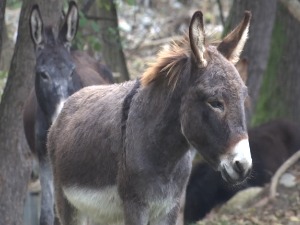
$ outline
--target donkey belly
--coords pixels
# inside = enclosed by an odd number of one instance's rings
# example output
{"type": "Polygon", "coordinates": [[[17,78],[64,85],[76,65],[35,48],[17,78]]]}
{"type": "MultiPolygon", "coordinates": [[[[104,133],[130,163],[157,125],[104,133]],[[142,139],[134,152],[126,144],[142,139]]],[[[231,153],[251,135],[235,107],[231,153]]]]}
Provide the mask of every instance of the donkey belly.
{"type": "Polygon", "coordinates": [[[114,225],[123,224],[124,218],[123,210],[122,205],[122,201],[119,195],[117,190],[117,186],[108,186],[98,189],[93,189],[82,187],[64,187],[63,191],[66,197],[71,204],[81,212],[79,213],[90,218],[101,225],[109,224],[114,225]]]}
{"type": "MultiPolygon", "coordinates": [[[[85,216],[91,219],[95,222],[100,225],[107,225],[105,224],[115,225],[124,224],[124,220],[123,203],[118,193],[117,186],[116,185],[112,186],[107,186],[97,190],[88,188],[80,187],[64,187],[63,190],[64,194],[69,202],[76,208],[79,210],[80,215],[85,216]]],[[[149,217],[150,221],[157,221],[169,213],[173,209],[176,204],[176,200],[175,200],[173,195],[169,195],[164,197],[159,198],[155,197],[148,201],[148,205],[150,210],[150,214],[149,217]]]]}

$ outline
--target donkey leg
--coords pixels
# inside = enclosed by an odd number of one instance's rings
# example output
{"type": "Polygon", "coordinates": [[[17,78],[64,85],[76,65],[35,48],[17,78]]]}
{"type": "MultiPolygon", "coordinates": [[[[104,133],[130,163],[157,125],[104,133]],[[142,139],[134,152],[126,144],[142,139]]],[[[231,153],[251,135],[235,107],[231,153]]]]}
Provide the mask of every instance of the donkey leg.
{"type": "Polygon", "coordinates": [[[124,201],[124,206],[123,204],[124,209],[125,223],[125,225],[148,225],[149,219],[149,208],[143,204],[137,202],[133,200],[131,201],[124,201]]]}
{"type": "Polygon", "coordinates": [[[50,163],[47,157],[44,157],[44,158],[40,160],[40,173],[41,193],[41,208],[40,221],[40,225],[53,225],[55,216],[54,211],[54,203],[53,178],[52,171],[50,165],[50,163]]]}
{"type": "Polygon", "coordinates": [[[78,210],[74,208],[64,196],[62,189],[59,187],[58,186],[55,190],[55,193],[56,207],[60,223],[62,224],[60,225],[85,225],[85,224],[79,216],[78,210]]]}
{"type": "Polygon", "coordinates": [[[177,217],[176,225],[184,225],[184,209],[185,205],[186,193],[186,189],[185,189],[182,194],[180,199],[178,216],[177,217]]]}
{"type": "Polygon", "coordinates": [[[49,125],[45,121],[44,115],[38,111],[37,116],[35,123],[35,147],[37,152],[39,164],[39,174],[41,186],[41,202],[40,221],[40,225],[54,225],[55,218],[54,209],[54,199],[53,180],[53,176],[49,158],[47,152],[46,142],[47,138],[47,130],[49,129],[49,125]]]}
{"type": "Polygon", "coordinates": [[[50,163],[48,158],[45,159],[40,161],[40,172],[41,192],[41,210],[40,221],[40,225],[53,225],[55,220],[54,205],[54,196],[53,181],[53,177],[51,168],[50,163]]]}
{"type": "Polygon", "coordinates": [[[177,221],[180,208],[180,203],[178,203],[169,213],[162,217],[156,220],[152,223],[149,224],[151,225],[177,225],[177,221]]]}

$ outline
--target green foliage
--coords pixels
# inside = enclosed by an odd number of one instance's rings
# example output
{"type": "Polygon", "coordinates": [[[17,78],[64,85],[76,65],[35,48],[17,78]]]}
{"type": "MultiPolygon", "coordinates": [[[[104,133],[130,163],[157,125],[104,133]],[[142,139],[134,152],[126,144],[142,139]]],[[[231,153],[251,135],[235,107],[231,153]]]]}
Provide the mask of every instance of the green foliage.
{"type": "Polygon", "coordinates": [[[79,26],[78,30],[81,32],[77,32],[77,34],[74,42],[77,49],[83,50],[86,44],[91,48],[96,51],[100,51],[101,49],[101,44],[99,36],[101,35],[101,32],[99,26],[96,21],[88,20],[85,16],[81,11],[79,11],[79,15],[80,17],[79,22],[79,26]]]}
{"type": "Polygon", "coordinates": [[[91,23],[91,27],[93,31],[97,33],[100,32],[100,29],[98,25],[96,24],[98,23],[91,23]]]}
{"type": "MultiPolygon", "coordinates": [[[[75,38],[74,45],[76,49],[82,50],[86,48],[86,46],[94,51],[101,51],[102,46],[101,45],[101,35],[105,35],[105,39],[113,43],[119,43],[117,32],[118,31],[114,28],[110,28],[105,30],[106,31],[101,30],[99,24],[97,20],[90,19],[86,17],[82,11],[79,11],[79,25],[77,34],[75,38]]],[[[106,10],[110,10],[111,5],[110,0],[102,1],[104,0],[98,0],[95,5],[95,6],[104,8],[106,10]]],[[[135,0],[126,0],[126,3],[131,4],[135,4],[135,0]]]]}
{"type": "Polygon", "coordinates": [[[97,2],[97,6],[101,8],[103,8],[108,11],[110,10],[111,5],[109,1],[111,0],[106,1],[108,0],[104,1],[102,0],[98,0],[97,2]]]}
{"type": "Polygon", "coordinates": [[[15,8],[13,9],[17,8],[21,8],[22,2],[21,0],[7,0],[6,2],[6,6],[10,8],[15,8]]]}
{"type": "Polygon", "coordinates": [[[84,14],[83,15],[82,11],[79,11],[79,29],[81,27],[85,27],[88,21],[84,14]]]}
{"type": "Polygon", "coordinates": [[[116,28],[110,27],[108,30],[108,36],[111,41],[111,42],[118,43],[119,43],[118,36],[118,29],[116,28]]]}
{"type": "Polygon", "coordinates": [[[286,114],[285,110],[284,101],[281,89],[277,79],[277,72],[280,65],[280,61],[282,57],[284,45],[287,40],[282,22],[278,19],[276,19],[273,30],[271,45],[270,54],[268,63],[267,68],[263,76],[262,86],[261,86],[259,98],[257,103],[256,110],[251,122],[253,126],[269,121],[269,120],[283,116],[286,114]]]}
{"type": "Polygon", "coordinates": [[[136,1],[134,0],[125,0],[125,2],[129,5],[136,5],[136,1]]]}
{"type": "Polygon", "coordinates": [[[6,71],[0,71],[0,80],[6,79],[8,74],[8,72],[6,71]]]}

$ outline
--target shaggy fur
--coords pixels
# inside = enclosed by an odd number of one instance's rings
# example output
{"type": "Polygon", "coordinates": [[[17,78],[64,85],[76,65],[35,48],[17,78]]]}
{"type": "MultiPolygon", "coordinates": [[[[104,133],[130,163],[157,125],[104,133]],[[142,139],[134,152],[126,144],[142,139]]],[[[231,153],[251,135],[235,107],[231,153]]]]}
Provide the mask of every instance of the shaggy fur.
{"type": "MultiPolygon", "coordinates": [[[[62,225],[80,224],[83,218],[88,217],[101,224],[114,224],[137,225],[157,224],[174,225],[178,214],[180,200],[184,192],[191,167],[190,145],[194,146],[214,168],[217,168],[227,175],[228,182],[236,183],[244,180],[251,168],[250,148],[235,148],[242,140],[247,142],[247,131],[245,123],[244,102],[247,95],[247,89],[234,66],[215,46],[206,46],[203,39],[194,34],[189,36],[189,47],[182,45],[163,50],[154,64],[142,76],[140,86],[134,81],[114,85],[86,87],[68,98],[60,114],[49,130],[48,139],[48,149],[53,169],[57,209],[62,225]],[[197,56],[198,52],[190,46],[204,47],[205,53],[202,58],[197,56]],[[236,155],[240,156],[237,167],[235,159],[236,155]],[[228,167],[224,168],[221,162],[225,162],[228,167]],[[203,62],[203,58],[207,63],[205,68],[203,62]]],[[[203,22],[202,13],[197,11],[191,19],[190,30],[203,22]]],[[[242,40],[235,38],[228,44],[234,46],[242,40]]],[[[204,33],[200,25],[199,36],[204,33]]]]}

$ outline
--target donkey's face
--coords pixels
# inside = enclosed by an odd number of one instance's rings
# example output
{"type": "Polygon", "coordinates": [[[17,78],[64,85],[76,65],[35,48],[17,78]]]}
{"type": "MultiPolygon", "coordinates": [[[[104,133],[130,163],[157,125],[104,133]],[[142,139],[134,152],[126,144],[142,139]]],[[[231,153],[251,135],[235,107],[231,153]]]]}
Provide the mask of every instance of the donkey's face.
{"type": "Polygon", "coordinates": [[[247,175],[251,169],[252,163],[245,120],[244,103],[248,94],[247,89],[239,75],[233,64],[237,61],[246,39],[249,25],[250,14],[246,12],[244,20],[241,24],[220,43],[218,47],[210,46],[205,48],[204,41],[204,34],[202,18],[202,13],[198,12],[193,17],[189,31],[190,43],[192,51],[191,64],[191,86],[183,98],[181,110],[181,124],[183,133],[191,145],[199,151],[199,152],[210,165],[221,172],[224,179],[230,182],[238,182],[243,180],[247,175]]]}
{"type": "Polygon", "coordinates": [[[35,45],[36,53],[36,73],[35,84],[36,94],[40,106],[44,113],[50,117],[52,121],[54,120],[61,109],[65,100],[73,93],[81,87],[75,71],[75,66],[70,53],[70,44],[76,33],[78,21],[78,13],[76,5],[74,2],[70,2],[69,9],[63,25],[59,33],[58,37],[55,37],[52,27],[44,27],[40,12],[38,7],[36,4],[32,9],[30,19],[30,27],[32,39],[35,45]]]}

